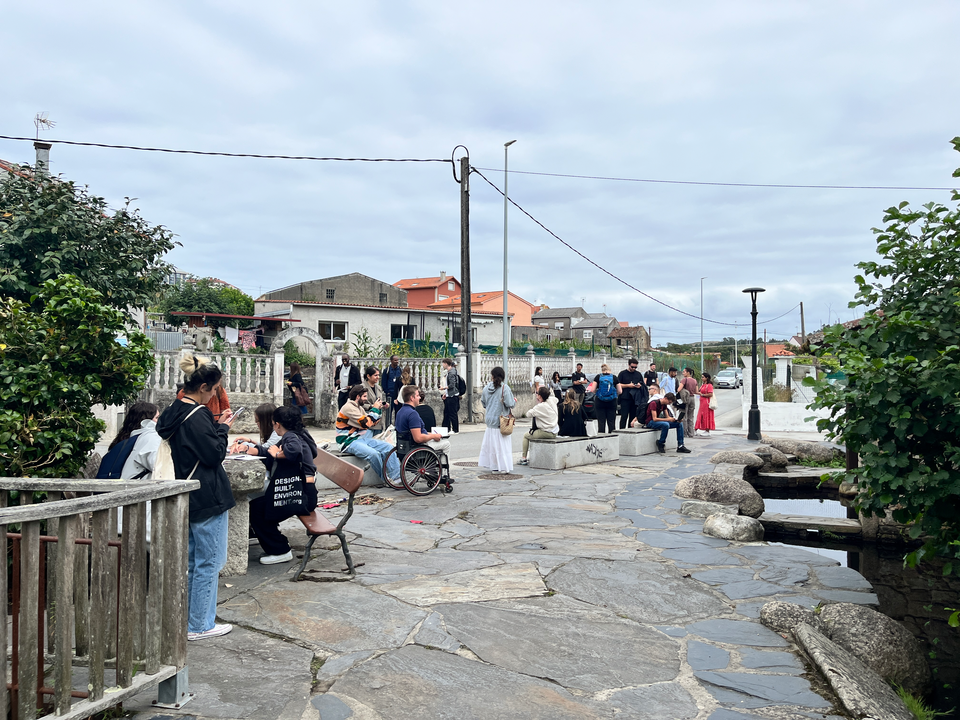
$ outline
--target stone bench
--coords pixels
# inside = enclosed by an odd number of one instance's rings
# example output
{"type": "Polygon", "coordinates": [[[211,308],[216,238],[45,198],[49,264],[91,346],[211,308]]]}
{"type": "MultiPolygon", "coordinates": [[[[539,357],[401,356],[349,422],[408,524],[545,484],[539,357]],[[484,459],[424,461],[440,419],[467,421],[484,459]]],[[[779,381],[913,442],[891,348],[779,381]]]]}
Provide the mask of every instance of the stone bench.
{"type": "MultiPolygon", "coordinates": [[[[625,456],[636,456],[657,453],[656,443],[659,438],[660,431],[647,428],[638,427],[615,430],[619,438],[619,454],[625,456]]],[[[666,448],[674,450],[678,447],[676,430],[672,429],[667,433],[666,448]]]]}
{"type": "MultiPolygon", "coordinates": [[[[330,443],[327,452],[337,458],[363,470],[363,475],[362,486],[378,487],[384,484],[376,470],[367,461],[347,453],[342,453],[337,450],[335,443],[330,443]]],[[[318,492],[329,490],[337,489],[339,486],[323,475],[318,473],[316,477],[316,481],[318,492]]]]}
{"type": "Polygon", "coordinates": [[[227,560],[219,575],[223,576],[245,575],[247,571],[249,548],[249,494],[263,492],[266,479],[266,469],[264,463],[257,460],[247,460],[227,459],[222,463],[230,481],[231,488],[236,504],[228,513],[228,537],[227,560]]]}
{"type": "Polygon", "coordinates": [[[530,467],[541,469],[559,470],[572,467],[618,460],[620,456],[619,439],[616,434],[601,434],[591,437],[560,437],[548,439],[530,439],[528,458],[530,467]]]}

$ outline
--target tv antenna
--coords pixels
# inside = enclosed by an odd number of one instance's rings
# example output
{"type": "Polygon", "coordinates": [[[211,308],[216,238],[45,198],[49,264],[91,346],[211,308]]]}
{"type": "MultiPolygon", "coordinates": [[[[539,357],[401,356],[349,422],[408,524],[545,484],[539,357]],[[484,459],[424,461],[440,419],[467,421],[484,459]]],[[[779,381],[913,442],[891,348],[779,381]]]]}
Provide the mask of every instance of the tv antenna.
{"type": "Polygon", "coordinates": [[[39,139],[39,134],[41,129],[46,130],[54,128],[56,126],[56,122],[49,119],[46,112],[40,112],[35,115],[34,119],[34,123],[36,130],[36,139],[39,139]]]}

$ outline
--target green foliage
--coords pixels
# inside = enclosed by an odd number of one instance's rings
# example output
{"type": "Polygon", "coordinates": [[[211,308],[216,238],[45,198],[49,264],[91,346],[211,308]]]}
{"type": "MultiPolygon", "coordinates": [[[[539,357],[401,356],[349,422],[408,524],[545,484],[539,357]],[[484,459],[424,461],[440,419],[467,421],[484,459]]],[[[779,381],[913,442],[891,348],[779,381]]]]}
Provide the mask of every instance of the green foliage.
{"type": "Polygon", "coordinates": [[[111,213],[105,200],[70,182],[59,180],[24,178],[12,173],[2,173],[0,180],[0,294],[28,303],[44,282],[65,274],[74,275],[85,285],[101,292],[103,304],[123,310],[129,307],[146,307],[158,297],[171,267],[162,258],[175,244],[169,231],[160,226],[150,226],[128,202],[119,210],[111,213]]]}
{"type": "Polygon", "coordinates": [[[792,390],[782,385],[773,384],[763,387],[763,400],[766,402],[793,402],[792,390]]]}
{"type": "Polygon", "coordinates": [[[315,357],[309,355],[299,350],[293,340],[288,340],[284,346],[284,362],[288,367],[291,362],[296,362],[303,367],[306,366],[311,366],[315,364],[315,357]]]}
{"type": "MultiPolygon", "coordinates": [[[[890,507],[896,521],[913,524],[911,536],[925,536],[925,546],[907,558],[911,564],[934,552],[960,558],[960,211],[933,202],[916,211],[903,203],[886,211],[883,229],[875,229],[879,262],[859,262],[857,301],[850,305],[870,308],[858,327],[846,331],[841,324],[827,329],[817,355],[835,355],[847,377],[847,384],[808,379],[803,383],[817,388],[818,395],[811,407],[828,409],[830,416],[817,422],[818,426],[861,456],[861,467],[842,478],[860,485],[859,509],[866,514],[881,514],[890,507]]],[[[960,152],[960,137],[952,141],[960,152]]]]}
{"type": "MultiPolygon", "coordinates": [[[[200,312],[251,316],[254,311],[254,302],[251,297],[234,288],[213,285],[209,278],[204,278],[194,282],[186,282],[176,286],[169,286],[167,290],[156,306],[157,311],[164,313],[164,318],[167,323],[177,326],[183,323],[186,318],[171,314],[175,312],[200,312]]],[[[236,327],[245,327],[251,324],[251,320],[221,319],[225,325],[236,327]]]]}
{"type": "Polygon", "coordinates": [[[950,716],[954,713],[952,710],[947,712],[937,711],[925,703],[922,698],[916,697],[902,687],[895,684],[894,688],[908,710],[912,713],[917,720],[935,720],[936,718],[950,716]]]}
{"type": "MultiPolygon", "coordinates": [[[[527,345],[532,345],[534,348],[567,351],[571,348],[579,350],[589,350],[593,347],[589,341],[573,338],[568,340],[558,339],[547,340],[541,339],[519,340],[515,339],[511,341],[511,351],[518,350],[522,352],[526,350],[527,345]]],[[[606,346],[598,346],[597,350],[604,350],[606,346]]]]}
{"type": "Polygon", "coordinates": [[[361,358],[378,357],[383,349],[383,344],[380,338],[372,336],[365,326],[361,326],[360,331],[353,333],[353,351],[356,356],[361,358]]]}
{"type": "Polygon", "coordinates": [[[45,281],[37,294],[29,299],[32,305],[14,298],[0,299],[0,476],[73,477],[82,468],[105,425],[92,414],[91,407],[97,404],[122,404],[135,398],[154,363],[148,339],[141,333],[126,330],[126,314],[108,305],[100,293],[69,275],[45,281]],[[125,334],[129,344],[123,348],[115,338],[125,334]]]}
{"type": "Polygon", "coordinates": [[[809,467],[838,468],[846,468],[845,459],[835,457],[828,461],[816,460],[810,458],[800,459],[797,462],[798,465],[809,467]]]}

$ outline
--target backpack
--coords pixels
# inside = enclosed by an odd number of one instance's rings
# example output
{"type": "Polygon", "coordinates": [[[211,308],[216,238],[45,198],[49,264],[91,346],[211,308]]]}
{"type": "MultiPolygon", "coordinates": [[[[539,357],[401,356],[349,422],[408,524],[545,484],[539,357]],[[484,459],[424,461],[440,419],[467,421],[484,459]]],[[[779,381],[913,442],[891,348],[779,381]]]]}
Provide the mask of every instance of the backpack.
{"type": "Polygon", "coordinates": [[[138,436],[132,436],[117,444],[111,449],[107,453],[103,458],[97,473],[96,479],[109,479],[114,480],[121,479],[121,473],[127,459],[135,446],[138,436]]]}
{"type": "Polygon", "coordinates": [[[600,375],[599,379],[598,388],[596,394],[596,399],[603,401],[617,400],[617,394],[616,387],[614,383],[614,379],[612,375],[600,375]]]}
{"type": "Polygon", "coordinates": [[[462,377],[458,375],[457,380],[458,394],[462,396],[466,394],[466,390],[467,390],[465,381],[462,377]]]}
{"type": "MultiPolygon", "coordinates": [[[[163,438],[159,447],[156,458],[154,471],[152,476],[154,480],[172,480],[177,479],[175,467],[173,460],[171,447],[169,439],[163,438]]],[[[174,434],[178,431],[185,421],[203,406],[198,405],[183,419],[174,434]]],[[[190,481],[199,464],[199,459],[186,479],[190,481]]]]}

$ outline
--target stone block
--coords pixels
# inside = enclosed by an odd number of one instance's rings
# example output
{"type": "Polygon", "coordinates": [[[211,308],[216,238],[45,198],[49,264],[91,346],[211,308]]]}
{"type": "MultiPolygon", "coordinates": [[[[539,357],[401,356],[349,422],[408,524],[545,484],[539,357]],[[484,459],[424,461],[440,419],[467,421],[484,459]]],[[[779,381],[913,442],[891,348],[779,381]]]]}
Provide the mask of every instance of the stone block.
{"type": "Polygon", "coordinates": [[[262,462],[255,460],[228,460],[224,460],[224,468],[229,479],[236,504],[230,511],[228,517],[228,535],[227,560],[220,574],[224,576],[246,575],[247,570],[249,546],[249,493],[263,491],[266,478],[266,469],[262,462]]]}
{"type": "Polygon", "coordinates": [[[528,458],[530,467],[541,469],[559,470],[571,467],[619,460],[620,454],[619,449],[620,439],[617,434],[602,434],[592,437],[565,438],[561,437],[543,440],[530,440],[528,458]]]}
{"type": "MultiPolygon", "coordinates": [[[[616,434],[619,438],[619,455],[624,456],[636,456],[657,453],[656,443],[659,437],[660,431],[639,427],[637,428],[628,428],[617,430],[616,434]]],[[[677,431],[671,430],[668,434],[666,442],[666,448],[675,450],[677,446],[677,431]]]]}
{"type": "MultiPolygon", "coordinates": [[[[381,487],[383,483],[379,475],[367,461],[349,454],[337,452],[336,447],[331,443],[331,447],[327,449],[338,458],[353,465],[364,469],[364,475],[361,485],[368,487],[381,487]]],[[[339,491],[340,487],[322,475],[318,474],[316,477],[316,481],[318,493],[323,493],[326,491],[339,491]]]]}
{"type": "Polygon", "coordinates": [[[764,533],[763,525],[757,520],[751,517],[721,513],[707,517],[703,529],[704,534],[714,537],[742,542],[750,542],[762,540],[764,533]]]}
{"type": "Polygon", "coordinates": [[[715,514],[722,514],[739,515],[739,507],[735,504],[724,504],[712,502],[695,500],[689,500],[683,502],[680,509],[680,513],[688,516],[705,518],[715,514]]]}

